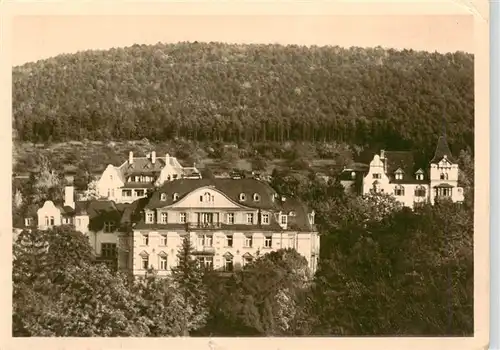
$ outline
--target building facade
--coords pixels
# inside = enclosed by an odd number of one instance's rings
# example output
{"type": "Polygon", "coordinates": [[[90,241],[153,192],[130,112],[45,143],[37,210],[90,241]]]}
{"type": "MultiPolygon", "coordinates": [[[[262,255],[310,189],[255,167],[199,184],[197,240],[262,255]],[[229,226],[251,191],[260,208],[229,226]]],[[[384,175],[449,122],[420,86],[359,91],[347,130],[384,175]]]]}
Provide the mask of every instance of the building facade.
{"type": "Polygon", "coordinates": [[[163,158],[155,156],[157,152],[153,151],[145,157],[134,157],[133,152],[129,152],[129,158],[121,165],[116,167],[111,164],[107,166],[97,182],[97,188],[99,196],[120,203],[130,203],[145,196],[150,191],[156,186],[161,186],[164,182],[182,178],[196,179],[201,178],[200,172],[194,167],[183,167],[174,156],[173,158],[168,154],[163,158]]]}
{"type": "Polygon", "coordinates": [[[297,200],[280,197],[267,183],[253,179],[202,179],[198,180],[176,180],[166,183],[145,200],[139,202],[124,215],[123,222],[134,228],[128,238],[124,238],[130,246],[130,254],[122,260],[126,268],[132,270],[134,275],[142,275],[150,268],[156,269],[159,275],[167,275],[177,263],[176,256],[184,237],[188,236],[195,250],[194,254],[201,263],[216,270],[231,271],[248,263],[262,254],[283,248],[294,248],[307,259],[311,271],[316,271],[319,249],[319,237],[314,224],[314,213],[297,200]]]}
{"type": "Polygon", "coordinates": [[[344,186],[357,186],[359,194],[378,193],[392,194],[396,199],[404,205],[411,208],[423,203],[434,203],[437,198],[448,198],[455,202],[462,202],[464,198],[463,188],[458,184],[459,170],[458,163],[451,153],[445,138],[440,136],[435,153],[427,169],[416,167],[412,152],[398,151],[389,151],[381,150],[380,154],[375,154],[367,170],[362,172],[351,169],[344,169],[342,176],[344,186]]]}
{"type": "Polygon", "coordinates": [[[312,273],[316,270],[319,252],[319,238],[314,221],[315,214],[296,199],[281,197],[265,182],[254,179],[179,179],[168,181],[147,196],[130,203],[118,203],[108,200],[74,201],[74,190],[72,186],[65,187],[65,202],[59,205],[47,200],[34,217],[25,219],[26,226],[47,229],[61,225],[70,225],[87,236],[97,258],[125,272],[138,276],[143,275],[152,267],[160,275],[167,275],[178,264],[177,255],[184,237],[188,236],[195,250],[193,254],[205,266],[217,270],[230,272],[250,262],[262,254],[283,248],[293,248],[306,258],[312,273]]]}

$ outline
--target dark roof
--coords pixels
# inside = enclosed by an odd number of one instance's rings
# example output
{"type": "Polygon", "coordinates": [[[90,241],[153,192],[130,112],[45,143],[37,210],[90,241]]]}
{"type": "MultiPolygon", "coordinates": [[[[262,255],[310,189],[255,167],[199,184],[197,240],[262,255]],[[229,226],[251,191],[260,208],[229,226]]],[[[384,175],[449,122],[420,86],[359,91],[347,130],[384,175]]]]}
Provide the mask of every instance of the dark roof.
{"type": "Polygon", "coordinates": [[[128,161],[121,165],[119,169],[123,175],[128,176],[132,174],[147,174],[151,173],[155,171],[161,171],[165,165],[165,160],[157,157],[154,164],[149,157],[138,157],[134,158],[132,164],[129,164],[128,161]]]}
{"type": "Polygon", "coordinates": [[[227,195],[230,199],[247,207],[267,209],[277,208],[277,202],[273,202],[272,197],[276,192],[268,183],[251,178],[239,179],[180,179],[167,182],[154,193],[146,207],[150,209],[167,206],[174,203],[172,196],[175,192],[179,196],[177,201],[196,189],[207,186],[211,186],[227,195]],[[242,192],[247,196],[245,202],[240,202],[239,197],[242,192]],[[255,193],[260,195],[260,201],[253,201],[253,195],[255,193]],[[166,193],[168,198],[164,201],[160,200],[161,193],[166,193]]]}
{"type": "Polygon", "coordinates": [[[122,224],[136,224],[133,228],[142,229],[184,229],[186,224],[145,224],[144,219],[144,209],[155,209],[174,204],[172,194],[177,193],[179,197],[178,201],[196,189],[206,186],[210,186],[222,192],[232,200],[243,205],[257,209],[267,210],[271,212],[269,225],[228,225],[222,224],[221,229],[235,231],[263,230],[270,231],[282,231],[277,218],[273,213],[281,211],[284,215],[294,210],[295,215],[288,218],[289,230],[306,231],[316,230],[309,222],[307,206],[295,198],[287,198],[283,201],[278,197],[272,199],[276,192],[268,183],[254,179],[248,178],[246,179],[199,179],[193,180],[181,179],[168,182],[154,192],[149,196],[134,202],[125,208],[122,218],[122,224]],[[240,203],[239,198],[240,193],[245,193],[247,197],[246,201],[240,203]],[[260,200],[256,202],[252,199],[254,193],[260,194],[260,200]],[[166,200],[160,201],[161,192],[167,194],[166,200]]]}
{"type": "Polygon", "coordinates": [[[445,136],[440,136],[438,140],[434,156],[431,162],[435,164],[442,160],[445,155],[451,163],[456,163],[456,161],[452,154],[448,144],[445,136]]]}
{"type": "Polygon", "coordinates": [[[433,187],[436,188],[454,188],[454,186],[447,183],[443,183],[439,184],[433,187]]]}
{"type": "Polygon", "coordinates": [[[424,176],[423,180],[416,180],[416,172],[421,169],[417,168],[416,167],[413,153],[410,151],[385,151],[385,156],[387,160],[387,164],[386,173],[389,178],[391,183],[412,184],[427,183],[427,175],[424,171],[424,176]],[[402,172],[403,176],[401,180],[396,180],[395,175],[399,168],[402,172]]]}

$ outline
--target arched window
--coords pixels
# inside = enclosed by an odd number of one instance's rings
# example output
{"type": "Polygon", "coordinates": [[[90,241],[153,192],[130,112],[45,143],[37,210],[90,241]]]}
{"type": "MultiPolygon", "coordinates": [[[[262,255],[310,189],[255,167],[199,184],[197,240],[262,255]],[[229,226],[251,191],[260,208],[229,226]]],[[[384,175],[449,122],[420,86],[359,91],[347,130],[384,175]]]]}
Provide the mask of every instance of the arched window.
{"type": "Polygon", "coordinates": [[[426,195],[426,188],[423,186],[417,186],[415,189],[415,196],[418,197],[425,197],[426,195]]]}
{"type": "Polygon", "coordinates": [[[204,201],[206,202],[210,202],[212,201],[212,197],[214,197],[209,193],[211,192],[206,192],[204,195],[204,201]]]}
{"type": "Polygon", "coordinates": [[[172,197],[174,201],[178,200],[179,196],[178,193],[174,193],[172,197]]]}
{"type": "Polygon", "coordinates": [[[160,197],[161,201],[165,201],[167,200],[167,196],[166,193],[161,193],[160,197]]]}
{"type": "Polygon", "coordinates": [[[404,187],[400,185],[397,185],[395,188],[394,192],[395,196],[404,196],[404,187]]]}
{"type": "Polygon", "coordinates": [[[239,198],[240,201],[245,201],[246,199],[246,195],[244,193],[240,193],[239,198]]]}
{"type": "Polygon", "coordinates": [[[261,200],[259,199],[261,199],[259,194],[255,193],[254,192],[253,199],[253,200],[257,202],[261,200]]]}

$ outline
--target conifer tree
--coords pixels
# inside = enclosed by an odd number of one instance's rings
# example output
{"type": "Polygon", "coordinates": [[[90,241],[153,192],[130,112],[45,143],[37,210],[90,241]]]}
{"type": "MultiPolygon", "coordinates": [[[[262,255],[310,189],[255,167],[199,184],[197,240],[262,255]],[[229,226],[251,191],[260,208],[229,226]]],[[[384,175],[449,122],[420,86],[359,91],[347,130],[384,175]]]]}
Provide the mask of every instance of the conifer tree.
{"type": "Polygon", "coordinates": [[[196,260],[192,257],[194,249],[190,241],[189,235],[185,235],[182,245],[177,255],[179,265],[172,269],[172,275],[173,281],[182,298],[186,312],[183,316],[182,329],[182,335],[188,336],[190,330],[198,329],[205,324],[207,316],[206,293],[203,281],[203,269],[196,260]]]}

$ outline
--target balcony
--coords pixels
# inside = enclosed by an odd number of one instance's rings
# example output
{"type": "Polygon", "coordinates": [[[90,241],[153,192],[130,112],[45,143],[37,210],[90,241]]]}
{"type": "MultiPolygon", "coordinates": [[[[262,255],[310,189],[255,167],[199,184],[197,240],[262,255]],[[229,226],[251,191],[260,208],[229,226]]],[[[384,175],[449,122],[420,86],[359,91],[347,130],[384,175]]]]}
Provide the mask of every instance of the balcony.
{"type": "Polygon", "coordinates": [[[199,230],[208,230],[219,229],[222,227],[222,223],[218,222],[213,223],[207,222],[192,222],[187,224],[188,229],[199,230]]]}

